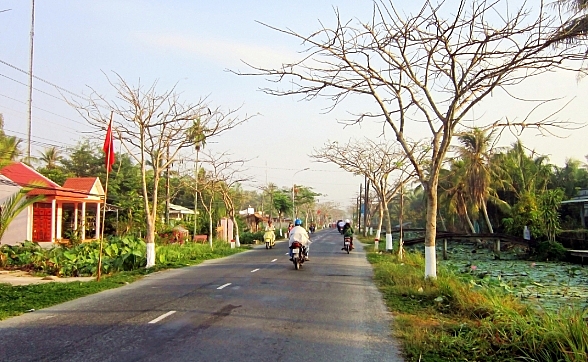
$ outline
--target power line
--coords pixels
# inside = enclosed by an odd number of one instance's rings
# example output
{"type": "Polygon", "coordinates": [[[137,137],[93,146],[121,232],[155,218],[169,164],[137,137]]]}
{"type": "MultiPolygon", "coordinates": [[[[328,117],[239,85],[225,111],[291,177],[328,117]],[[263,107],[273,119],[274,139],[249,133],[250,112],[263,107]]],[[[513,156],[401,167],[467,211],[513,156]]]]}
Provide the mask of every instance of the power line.
{"type": "MultiPolygon", "coordinates": [[[[45,94],[51,97],[67,103],[67,101],[62,98],[56,96],[52,94],[46,92],[37,88],[35,88],[33,87],[34,90],[41,93],[45,94]]],[[[28,87],[28,85],[15,79],[8,76],[4,74],[0,73],[0,76],[10,80],[14,82],[22,85],[28,87]]]]}
{"type": "MultiPolygon", "coordinates": [[[[49,113],[54,115],[71,121],[78,124],[86,126],[86,124],[68,117],[60,115],[51,111],[38,107],[33,107],[33,108],[49,113]]],[[[0,96],[7,98],[16,102],[21,103],[26,105],[27,103],[11,97],[0,93],[0,96]]]]}
{"type": "MultiPolygon", "coordinates": [[[[75,93],[57,85],[51,82],[37,76],[33,75],[33,78],[52,86],[59,90],[87,101],[90,101],[90,99],[75,93]]],[[[30,73],[7,62],[0,59],[0,63],[12,68],[23,73],[27,75],[30,75],[30,73]]]]}
{"type": "MultiPolygon", "coordinates": [[[[55,144],[47,143],[45,143],[41,141],[34,141],[33,139],[34,142],[43,143],[47,145],[49,145],[65,149],[65,148],[70,147],[76,147],[72,145],[67,143],[56,141],[36,136],[35,137],[35,138],[43,140],[52,141],[61,144],[65,146],[60,146],[55,144]]],[[[25,133],[11,130],[5,129],[5,131],[17,134],[26,135],[25,133]]],[[[20,140],[24,141],[25,140],[17,136],[13,136],[20,140]]]]}
{"type": "MultiPolygon", "coordinates": [[[[43,121],[48,123],[52,126],[56,126],[64,129],[65,130],[59,132],[63,132],[71,134],[77,137],[79,137],[82,132],[76,130],[68,126],[63,125],[47,119],[40,117],[36,116],[32,119],[43,121]]],[[[3,105],[0,105],[0,108],[16,113],[20,114],[24,114],[24,112],[19,111],[12,108],[7,107],[3,105]]]]}

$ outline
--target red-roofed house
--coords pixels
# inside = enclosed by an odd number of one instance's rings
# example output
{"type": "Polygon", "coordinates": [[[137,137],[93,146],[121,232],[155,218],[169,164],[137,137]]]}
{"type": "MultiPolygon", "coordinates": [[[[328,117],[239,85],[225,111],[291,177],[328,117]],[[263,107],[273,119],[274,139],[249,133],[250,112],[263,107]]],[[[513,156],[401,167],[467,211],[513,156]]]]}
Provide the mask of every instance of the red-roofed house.
{"type": "Polygon", "coordinates": [[[101,206],[104,202],[104,191],[100,181],[97,177],[75,178],[67,179],[62,187],[23,163],[15,162],[1,169],[0,174],[0,203],[19,189],[25,187],[33,188],[28,195],[45,195],[44,200],[33,204],[26,210],[19,214],[9,226],[0,242],[4,244],[14,244],[28,240],[41,243],[67,242],[69,233],[77,233],[82,240],[99,238],[101,223],[101,206]]]}

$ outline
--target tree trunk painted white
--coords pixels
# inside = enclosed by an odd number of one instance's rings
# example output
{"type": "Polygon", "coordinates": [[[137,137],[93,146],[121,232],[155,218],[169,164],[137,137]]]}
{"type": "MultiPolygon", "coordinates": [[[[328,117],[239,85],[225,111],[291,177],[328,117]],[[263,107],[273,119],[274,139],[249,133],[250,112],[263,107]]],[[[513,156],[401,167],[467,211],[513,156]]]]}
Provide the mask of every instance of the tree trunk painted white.
{"type": "Polygon", "coordinates": [[[151,215],[147,215],[147,220],[146,235],[145,239],[146,243],[146,260],[147,258],[146,268],[150,268],[155,266],[156,255],[155,248],[155,225],[153,217],[151,215]]]}
{"type": "Polygon", "coordinates": [[[147,261],[146,268],[150,268],[155,266],[155,256],[156,258],[155,251],[155,243],[151,242],[147,243],[146,244],[146,257],[147,261]]]}
{"type": "Polygon", "coordinates": [[[387,218],[387,223],[386,244],[386,249],[387,251],[391,251],[394,249],[393,248],[392,227],[389,210],[386,201],[384,200],[383,202],[384,208],[387,218]]]}
{"type": "Polygon", "coordinates": [[[436,279],[436,259],[435,246],[425,246],[425,278],[428,279],[436,279]]]}
{"type": "Polygon", "coordinates": [[[437,276],[436,271],[436,255],[435,251],[436,233],[437,200],[437,183],[431,180],[429,185],[425,189],[427,196],[426,228],[425,245],[425,279],[436,279],[437,276]]]}
{"type": "Polygon", "coordinates": [[[379,211],[379,218],[377,230],[375,236],[375,244],[374,246],[375,250],[379,250],[379,240],[381,235],[383,220],[384,210],[383,212],[382,202],[380,198],[379,211]]]}
{"type": "Polygon", "coordinates": [[[235,215],[235,210],[233,209],[231,210],[230,211],[230,218],[233,224],[233,226],[235,233],[234,237],[235,243],[236,248],[240,247],[239,231],[239,227],[236,220],[235,215]]]}
{"type": "Polygon", "coordinates": [[[392,234],[391,232],[387,232],[386,235],[386,250],[388,251],[392,251],[393,249],[393,241],[392,234]]]}
{"type": "Polygon", "coordinates": [[[213,225],[213,221],[212,216],[210,211],[209,213],[209,245],[212,250],[213,246],[213,228],[212,230],[213,225]]]}

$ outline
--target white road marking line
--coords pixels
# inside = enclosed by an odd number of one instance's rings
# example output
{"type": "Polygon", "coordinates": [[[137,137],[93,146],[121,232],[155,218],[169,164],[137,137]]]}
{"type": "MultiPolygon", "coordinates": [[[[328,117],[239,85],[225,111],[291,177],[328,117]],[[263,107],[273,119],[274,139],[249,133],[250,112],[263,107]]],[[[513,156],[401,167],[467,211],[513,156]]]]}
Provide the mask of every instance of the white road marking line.
{"type": "Polygon", "coordinates": [[[217,288],[219,290],[223,289],[228,286],[232,284],[233,283],[227,283],[223,285],[222,285],[217,288]]]}
{"type": "Polygon", "coordinates": [[[261,269],[258,268],[251,271],[251,273],[253,273],[261,269]]]}
{"type": "Polygon", "coordinates": [[[284,254],[287,255],[289,255],[289,253],[284,254]]]}
{"type": "Polygon", "coordinates": [[[152,324],[153,324],[158,322],[167,317],[177,312],[175,311],[170,311],[154,319],[147,323],[152,324]]]}
{"type": "Polygon", "coordinates": [[[274,259],[270,262],[274,262],[278,260],[279,259],[274,259]]]}
{"type": "Polygon", "coordinates": [[[49,319],[55,317],[55,315],[50,315],[46,316],[38,319],[40,320],[44,320],[49,319]]]}

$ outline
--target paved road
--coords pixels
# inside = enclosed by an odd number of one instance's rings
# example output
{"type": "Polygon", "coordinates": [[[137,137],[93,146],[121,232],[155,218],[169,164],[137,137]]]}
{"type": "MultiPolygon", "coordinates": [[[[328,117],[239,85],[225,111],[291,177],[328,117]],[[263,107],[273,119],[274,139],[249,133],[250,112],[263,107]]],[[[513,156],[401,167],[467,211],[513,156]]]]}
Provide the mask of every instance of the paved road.
{"type": "Polygon", "coordinates": [[[328,230],[314,233],[309,260],[298,272],[288,260],[286,243],[278,243],[274,249],[258,248],[226,258],[207,262],[198,266],[156,273],[129,285],[0,322],[0,361],[302,361],[402,361],[397,345],[390,335],[391,316],[386,312],[380,295],[371,280],[372,270],[360,245],[348,255],[340,250],[342,238],[336,231],[328,230]]]}

